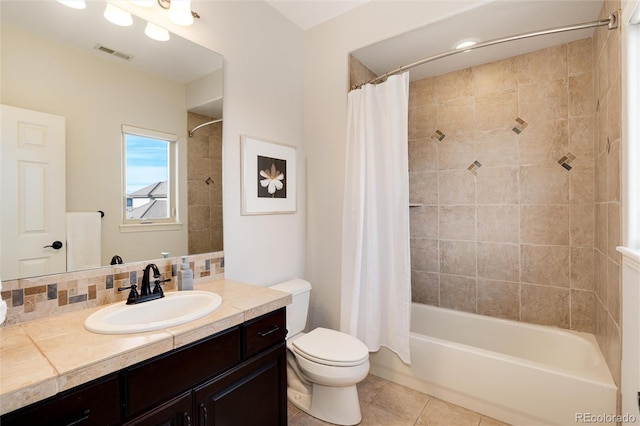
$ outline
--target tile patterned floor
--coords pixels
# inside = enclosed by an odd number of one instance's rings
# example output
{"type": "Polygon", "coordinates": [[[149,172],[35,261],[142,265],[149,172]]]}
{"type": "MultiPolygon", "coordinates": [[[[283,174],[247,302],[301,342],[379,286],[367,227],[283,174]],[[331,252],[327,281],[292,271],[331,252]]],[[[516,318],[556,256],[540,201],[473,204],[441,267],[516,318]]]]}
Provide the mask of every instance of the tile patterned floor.
{"type": "MultiPolygon", "coordinates": [[[[358,385],[358,390],[363,417],[360,426],[402,426],[406,425],[453,426],[508,426],[507,424],[455,405],[451,404],[414,390],[385,380],[370,374],[365,380],[358,385]]],[[[303,412],[288,402],[288,426],[305,426],[330,425],[303,412]]]]}

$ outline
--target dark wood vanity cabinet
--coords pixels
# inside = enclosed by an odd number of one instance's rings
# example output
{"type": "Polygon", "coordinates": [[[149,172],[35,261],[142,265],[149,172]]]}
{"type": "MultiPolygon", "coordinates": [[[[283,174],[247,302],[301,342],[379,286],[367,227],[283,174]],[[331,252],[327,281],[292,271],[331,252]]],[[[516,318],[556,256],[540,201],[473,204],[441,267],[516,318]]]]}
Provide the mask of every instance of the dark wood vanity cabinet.
{"type": "Polygon", "coordinates": [[[283,343],[259,355],[250,361],[242,364],[221,376],[202,385],[195,389],[196,416],[198,425],[206,426],[235,425],[250,426],[285,425],[287,421],[286,394],[286,356],[283,352],[283,343]]]}
{"type": "Polygon", "coordinates": [[[286,383],[285,308],[277,310],[186,346],[140,363],[2,417],[0,421],[1,425],[139,425],[160,426],[233,425],[250,426],[287,425],[286,383]]]}
{"type": "Polygon", "coordinates": [[[159,405],[180,393],[190,389],[208,378],[213,377],[227,370],[241,362],[241,327],[237,326],[208,338],[138,364],[123,370],[123,379],[126,385],[124,395],[124,415],[129,418],[137,415],[159,405]]]}
{"type": "Polygon", "coordinates": [[[193,421],[192,400],[191,390],[184,393],[166,402],[139,416],[135,419],[126,423],[129,426],[143,426],[147,425],[164,426],[185,426],[196,425],[193,421]]]}
{"type": "Polygon", "coordinates": [[[117,425],[121,422],[120,399],[120,378],[118,372],[109,375],[61,393],[42,401],[7,414],[0,418],[0,425],[5,426],[49,425],[56,426],[79,425],[117,425]]]}

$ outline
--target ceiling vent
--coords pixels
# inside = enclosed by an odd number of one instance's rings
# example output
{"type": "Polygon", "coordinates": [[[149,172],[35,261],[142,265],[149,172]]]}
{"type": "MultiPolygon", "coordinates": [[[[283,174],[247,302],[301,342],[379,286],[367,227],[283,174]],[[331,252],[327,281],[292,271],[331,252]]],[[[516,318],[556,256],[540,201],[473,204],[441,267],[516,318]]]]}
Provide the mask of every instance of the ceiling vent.
{"type": "Polygon", "coordinates": [[[117,51],[113,49],[107,47],[100,44],[96,44],[95,49],[108,54],[125,60],[129,60],[133,59],[133,56],[122,52],[117,51]]]}

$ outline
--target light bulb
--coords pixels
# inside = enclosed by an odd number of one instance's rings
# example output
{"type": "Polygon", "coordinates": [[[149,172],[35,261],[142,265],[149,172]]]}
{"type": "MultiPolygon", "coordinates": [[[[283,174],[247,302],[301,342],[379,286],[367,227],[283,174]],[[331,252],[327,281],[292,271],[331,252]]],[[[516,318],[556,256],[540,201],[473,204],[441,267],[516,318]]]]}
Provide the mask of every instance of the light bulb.
{"type": "Polygon", "coordinates": [[[104,13],[104,17],[110,22],[116,25],[123,26],[130,26],[134,23],[132,17],[130,13],[111,4],[107,3],[107,5],[104,13]]]}
{"type": "Polygon", "coordinates": [[[144,31],[147,36],[152,39],[159,41],[168,41],[170,38],[169,32],[165,29],[154,24],[150,22],[148,22],[144,31]]]}
{"type": "Polygon", "coordinates": [[[458,43],[460,44],[456,45],[456,49],[463,49],[474,45],[477,44],[476,42],[472,41],[465,41],[467,42],[458,43]]]}
{"type": "Polygon", "coordinates": [[[460,40],[455,44],[452,47],[455,49],[460,50],[468,48],[477,44],[480,40],[479,38],[467,38],[460,40]]]}
{"type": "Polygon", "coordinates": [[[191,10],[191,0],[172,0],[170,6],[168,13],[169,19],[177,25],[186,26],[193,24],[194,19],[191,10]]]}
{"type": "Polygon", "coordinates": [[[86,4],[84,0],[58,0],[58,2],[66,6],[76,9],[84,9],[86,8],[86,4]]]}

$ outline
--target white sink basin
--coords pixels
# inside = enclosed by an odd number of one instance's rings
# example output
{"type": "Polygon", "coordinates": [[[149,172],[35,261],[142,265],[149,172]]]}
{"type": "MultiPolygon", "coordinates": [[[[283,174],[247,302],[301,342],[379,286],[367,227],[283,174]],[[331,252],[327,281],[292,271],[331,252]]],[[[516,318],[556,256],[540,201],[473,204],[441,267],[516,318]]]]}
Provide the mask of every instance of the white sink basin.
{"type": "Polygon", "coordinates": [[[92,314],[86,319],[84,324],[86,329],[93,332],[103,334],[123,334],[143,332],[161,329],[185,323],[205,316],[215,311],[222,304],[222,299],[218,294],[204,291],[177,291],[165,293],[164,298],[154,300],[134,305],[126,305],[124,301],[106,307],[92,314]]]}

